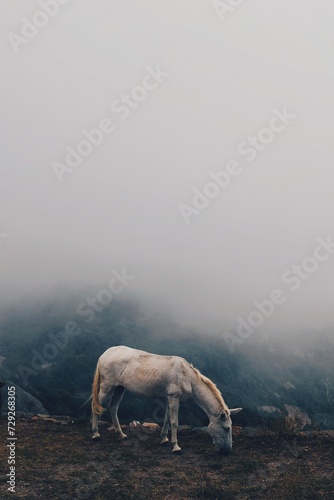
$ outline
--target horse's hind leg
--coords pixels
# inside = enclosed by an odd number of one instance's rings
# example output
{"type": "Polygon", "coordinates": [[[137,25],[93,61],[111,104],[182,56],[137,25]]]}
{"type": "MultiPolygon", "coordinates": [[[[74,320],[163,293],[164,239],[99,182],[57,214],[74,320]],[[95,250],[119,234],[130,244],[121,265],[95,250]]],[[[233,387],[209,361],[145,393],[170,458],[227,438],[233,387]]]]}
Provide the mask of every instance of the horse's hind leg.
{"type": "MultiPolygon", "coordinates": [[[[98,431],[98,420],[100,419],[100,415],[97,414],[93,412],[92,415],[92,433],[93,431],[92,439],[99,439],[100,435],[98,431]]],[[[99,403],[102,404],[102,403],[105,398],[107,394],[107,391],[101,387],[100,388],[100,389],[98,397],[99,403]]]]}
{"type": "Polygon", "coordinates": [[[115,431],[118,435],[120,439],[127,438],[126,434],[124,434],[121,428],[118,418],[117,411],[118,413],[118,408],[124,394],[125,390],[125,388],[121,386],[117,386],[115,389],[111,399],[109,405],[108,404],[110,410],[111,416],[115,431]]]}
{"type": "Polygon", "coordinates": [[[98,431],[98,415],[94,413],[92,413],[92,433],[93,431],[92,439],[99,439],[100,437],[100,435],[98,431]]]}

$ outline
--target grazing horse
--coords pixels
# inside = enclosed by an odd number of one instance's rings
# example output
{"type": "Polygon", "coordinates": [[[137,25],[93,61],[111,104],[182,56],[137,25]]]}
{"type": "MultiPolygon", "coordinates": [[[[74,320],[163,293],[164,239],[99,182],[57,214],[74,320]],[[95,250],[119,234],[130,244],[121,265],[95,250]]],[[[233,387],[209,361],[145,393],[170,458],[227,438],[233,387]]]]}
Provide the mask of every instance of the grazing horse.
{"type": "Polygon", "coordinates": [[[192,397],[197,404],[205,411],[209,419],[208,431],[212,438],[215,446],[222,453],[230,453],[232,448],[232,428],[231,415],[239,412],[241,408],[229,409],[216,385],[184,359],[177,356],[166,356],[153,354],[123,346],[116,346],[108,349],[100,357],[97,364],[92,391],[92,425],[93,439],[99,438],[98,427],[98,417],[104,411],[101,405],[108,395],[110,399],[109,406],[114,428],[120,439],[128,437],[123,433],[118,420],[117,411],[125,390],[131,391],[134,395],[151,398],[163,397],[167,399],[167,406],[161,434],[161,444],[168,443],[167,435],[170,421],[171,427],[171,441],[174,453],[181,451],[177,439],[179,401],[192,397]]]}

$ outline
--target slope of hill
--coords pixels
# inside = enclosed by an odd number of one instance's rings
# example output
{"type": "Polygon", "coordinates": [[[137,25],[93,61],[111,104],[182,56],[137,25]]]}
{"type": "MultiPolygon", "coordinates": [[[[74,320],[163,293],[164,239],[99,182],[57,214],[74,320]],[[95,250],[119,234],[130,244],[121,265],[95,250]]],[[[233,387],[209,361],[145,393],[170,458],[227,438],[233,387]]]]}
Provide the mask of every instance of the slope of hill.
{"type": "MultiPolygon", "coordinates": [[[[3,313],[0,322],[0,344],[2,359],[0,366],[0,378],[11,379],[37,398],[50,413],[78,416],[88,415],[89,410],[81,407],[90,394],[92,379],[98,357],[110,346],[122,344],[156,353],[180,355],[191,362],[218,385],[229,407],[241,406],[245,408],[236,421],[248,425],[259,421],[258,406],[273,406],[283,411],[285,404],[298,406],[311,417],[318,426],[334,427],[334,368],[333,363],[334,345],[332,332],[320,332],[317,337],[304,338],[300,345],[297,339],[287,345],[275,336],[265,342],[254,337],[231,353],[221,338],[205,336],[174,323],[166,318],[147,316],[135,302],[128,300],[114,301],[97,313],[91,322],[77,313],[77,306],[91,291],[85,291],[80,294],[67,290],[61,290],[56,297],[46,297],[42,300],[30,296],[25,302],[3,313]]],[[[156,403],[126,396],[120,408],[120,417],[125,421],[151,419],[156,403]]],[[[195,425],[205,425],[206,418],[202,411],[191,403],[181,406],[180,422],[195,425]]]]}

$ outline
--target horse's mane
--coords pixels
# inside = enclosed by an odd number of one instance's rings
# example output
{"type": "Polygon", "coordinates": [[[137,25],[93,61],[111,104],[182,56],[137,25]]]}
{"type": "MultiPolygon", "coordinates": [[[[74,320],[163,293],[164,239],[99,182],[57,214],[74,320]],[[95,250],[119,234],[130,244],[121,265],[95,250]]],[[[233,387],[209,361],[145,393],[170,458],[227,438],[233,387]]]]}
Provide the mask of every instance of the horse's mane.
{"type": "Polygon", "coordinates": [[[190,365],[192,369],[193,369],[196,374],[197,378],[205,384],[216,398],[221,405],[224,411],[228,411],[228,408],[224,400],[220,391],[217,387],[209,378],[205,376],[196,368],[191,364],[190,365]]]}

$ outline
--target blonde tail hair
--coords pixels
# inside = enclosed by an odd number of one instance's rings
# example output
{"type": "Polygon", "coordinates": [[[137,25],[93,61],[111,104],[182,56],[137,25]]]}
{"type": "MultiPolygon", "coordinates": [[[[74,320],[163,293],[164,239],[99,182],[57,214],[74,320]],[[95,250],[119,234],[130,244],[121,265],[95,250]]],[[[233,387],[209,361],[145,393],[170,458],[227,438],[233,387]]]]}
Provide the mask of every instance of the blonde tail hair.
{"type": "Polygon", "coordinates": [[[104,410],[102,406],[100,405],[98,395],[99,395],[100,383],[100,376],[99,365],[97,365],[94,377],[93,385],[92,390],[92,404],[91,402],[92,413],[99,415],[101,415],[102,414],[104,410]]]}

